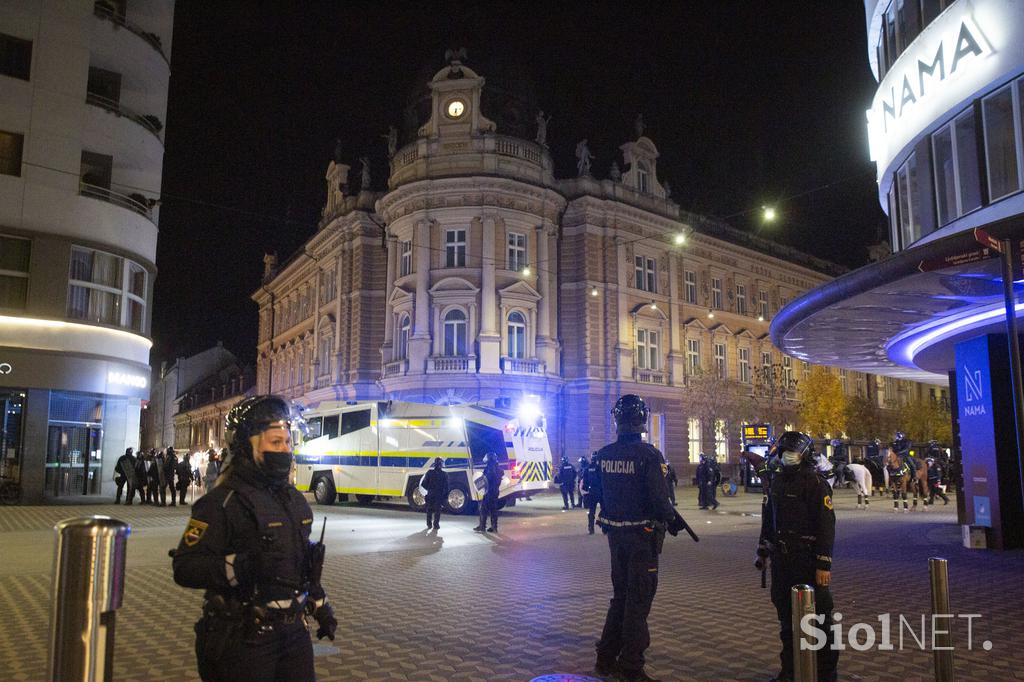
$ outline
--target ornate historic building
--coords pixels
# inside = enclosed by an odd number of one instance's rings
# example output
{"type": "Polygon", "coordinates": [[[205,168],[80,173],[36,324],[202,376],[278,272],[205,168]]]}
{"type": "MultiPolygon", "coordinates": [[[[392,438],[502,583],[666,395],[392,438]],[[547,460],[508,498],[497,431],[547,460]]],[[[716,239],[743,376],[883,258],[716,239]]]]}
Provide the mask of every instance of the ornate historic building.
{"type": "MultiPolygon", "coordinates": [[[[387,192],[370,192],[369,168],[364,164],[359,193],[349,190],[348,168],[339,157],[327,168],[327,202],[317,233],[285,264],[267,257],[263,285],[252,296],[259,306],[258,391],[275,391],[313,405],[323,400],[395,399],[434,402],[470,402],[538,395],[546,411],[553,450],[576,459],[611,440],[615,431],[608,412],[619,394],[635,391],[647,400],[653,411],[651,438],[677,466],[692,462],[699,452],[737,453],[739,424],[701,417],[692,400],[697,377],[714,377],[738,399],[751,397],[758,383],[774,376],[785,386],[780,397],[785,415],[794,412],[799,383],[810,367],[774,349],[766,333],[773,314],[797,295],[831,279],[840,270],[831,264],[680,209],[656,173],[659,152],[638,118],[635,138],[621,145],[621,157],[602,181],[592,176],[586,139],[577,146],[578,178],[556,179],[546,141],[546,119],[538,114],[535,140],[503,134],[501,110],[488,110],[484,78],[456,59],[429,79],[429,108],[416,104],[423,116],[413,138],[400,147],[393,131],[388,142],[391,161],[387,192]]],[[[859,392],[887,405],[922,389],[907,382],[878,383],[876,377],[845,371],[839,377],[850,396],[859,392]]]]}

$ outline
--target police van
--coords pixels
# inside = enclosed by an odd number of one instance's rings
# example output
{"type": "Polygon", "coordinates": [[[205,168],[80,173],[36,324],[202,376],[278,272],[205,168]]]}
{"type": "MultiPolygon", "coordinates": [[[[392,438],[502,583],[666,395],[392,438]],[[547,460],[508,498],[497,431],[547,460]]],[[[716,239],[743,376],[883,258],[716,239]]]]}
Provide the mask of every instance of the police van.
{"type": "Polygon", "coordinates": [[[499,491],[499,501],[507,502],[550,487],[552,459],[543,416],[536,404],[526,402],[517,410],[479,405],[434,405],[396,401],[374,402],[325,402],[303,413],[309,430],[295,450],[296,488],[311,492],[318,504],[333,504],[339,496],[354,495],[358,503],[367,504],[377,498],[405,498],[415,511],[426,507],[419,481],[439,456],[450,483],[446,507],[451,514],[473,513],[485,487],[482,475],[484,454],[495,453],[504,475],[499,491]]]}

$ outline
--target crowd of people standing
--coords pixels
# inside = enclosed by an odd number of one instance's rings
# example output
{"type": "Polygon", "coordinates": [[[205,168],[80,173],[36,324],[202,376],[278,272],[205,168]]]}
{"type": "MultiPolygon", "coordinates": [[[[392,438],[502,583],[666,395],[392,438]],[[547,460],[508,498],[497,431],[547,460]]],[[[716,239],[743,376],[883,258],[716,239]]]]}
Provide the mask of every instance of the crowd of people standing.
{"type": "Polygon", "coordinates": [[[212,448],[205,453],[205,464],[200,468],[201,461],[194,461],[190,452],[182,452],[180,457],[170,445],[164,450],[151,449],[147,452],[136,453],[130,446],[115,464],[114,479],[117,486],[114,503],[121,504],[123,494],[125,498],[124,505],[132,505],[137,493],[140,504],[150,504],[156,506],[170,506],[185,505],[190,486],[209,489],[215,482],[227,453],[225,448],[219,454],[212,448]]]}

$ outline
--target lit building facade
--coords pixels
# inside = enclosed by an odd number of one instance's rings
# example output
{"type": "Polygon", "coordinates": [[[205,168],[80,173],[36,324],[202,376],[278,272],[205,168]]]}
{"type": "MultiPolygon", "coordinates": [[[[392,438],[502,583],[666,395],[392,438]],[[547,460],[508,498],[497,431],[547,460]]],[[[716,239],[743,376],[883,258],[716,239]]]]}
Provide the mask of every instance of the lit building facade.
{"type": "MultiPolygon", "coordinates": [[[[700,452],[718,453],[723,461],[738,452],[740,419],[718,420],[694,397],[713,390],[749,407],[743,419],[757,420],[758,389],[768,377],[783,384],[779,404],[782,422],[794,421],[800,385],[811,366],[780,354],[768,337],[768,323],[781,306],[841,271],[836,266],[680,209],[658,178],[656,145],[642,131],[621,146],[621,167],[599,181],[582,162],[578,178],[556,179],[544,135],[506,134],[497,122],[503,110],[488,106],[484,78],[457,60],[436,73],[429,81],[410,140],[392,151],[387,192],[348,192],[348,167],[337,160],[327,168],[327,201],[317,233],[283,265],[268,256],[263,286],[252,295],[259,307],[258,391],[279,393],[312,405],[324,400],[393,399],[437,403],[488,401],[538,396],[547,415],[552,450],[576,460],[615,438],[609,411],[619,394],[640,393],[653,409],[650,438],[685,475],[700,452]]],[[[887,407],[918,396],[923,386],[837,369],[848,395],[867,395],[887,407]]],[[[721,412],[742,413],[734,404],[721,412]]]]}
{"type": "Polygon", "coordinates": [[[22,503],[40,503],[54,499],[113,495],[113,466],[126,447],[138,447],[141,403],[149,397],[150,324],[163,153],[163,123],[166,113],[174,1],[158,0],[24,0],[0,5],[0,405],[5,406],[0,457],[0,473],[20,484],[22,503]]]}

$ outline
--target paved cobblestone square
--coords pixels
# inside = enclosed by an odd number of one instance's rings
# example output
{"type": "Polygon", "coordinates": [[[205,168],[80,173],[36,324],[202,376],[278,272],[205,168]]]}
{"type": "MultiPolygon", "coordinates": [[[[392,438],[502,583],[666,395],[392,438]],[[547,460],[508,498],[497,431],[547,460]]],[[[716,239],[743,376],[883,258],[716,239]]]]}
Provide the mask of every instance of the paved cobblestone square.
{"type": "MultiPolygon", "coordinates": [[[[328,551],[324,580],[341,621],[337,641],[316,644],[319,680],[380,680],[522,682],[550,673],[589,673],[610,590],[607,546],[602,535],[587,536],[583,511],[562,512],[553,496],[516,506],[502,517],[500,534],[482,536],[471,531],[475,518],[444,518],[439,533],[426,533],[421,517],[393,505],[314,507],[317,519],[326,514],[328,551]]],[[[972,650],[967,650],[966,620],[958,620],[954,630],[957,680],[1024,680],[1024,635],[1016,620],[1024,610],[1024,552],[997,553],[963,549],[952,506],[899,516],[880,500],[868,511],[858,511],[848,490],[837,494],[838,530],[833,582],[837,608],[845,625],[863,621],[878,626],[878,614],[893,613],[893,643],[898,646],[898,613],[917,625],[929,611],[928,556],[943,556],[950,560],[951,599],[954,612],[981,615],[972,622],[972,650]]],[[[131,524],[124,609],[118,612],[115,669],[116,680],[196,680],[192,627],[199,613],[200,593],[174,586],[166,553],[186,526],[187,509],[99,506],[0,508],[0,610],[0,680],[41,680],[45,675],[46,639],[53,545],[52,525],[60,519],[97,513],[110,514],[131,524]]],[[[681,489],[681,510],[702,538],[698,545],[686,538],[669,538],[663,555],[658,594],[651,615],[650,673],[665,680],[764,680],[777,669],[777,621],[751,561],[760,525],[758,495],[725,498],[717,513],[696,510],[691,489],[681,489]]],[[[839,659],[841,680],[931,680],[932,653],[920,650],[904,629],[904,651],[844,651],[839,659]]]]}

